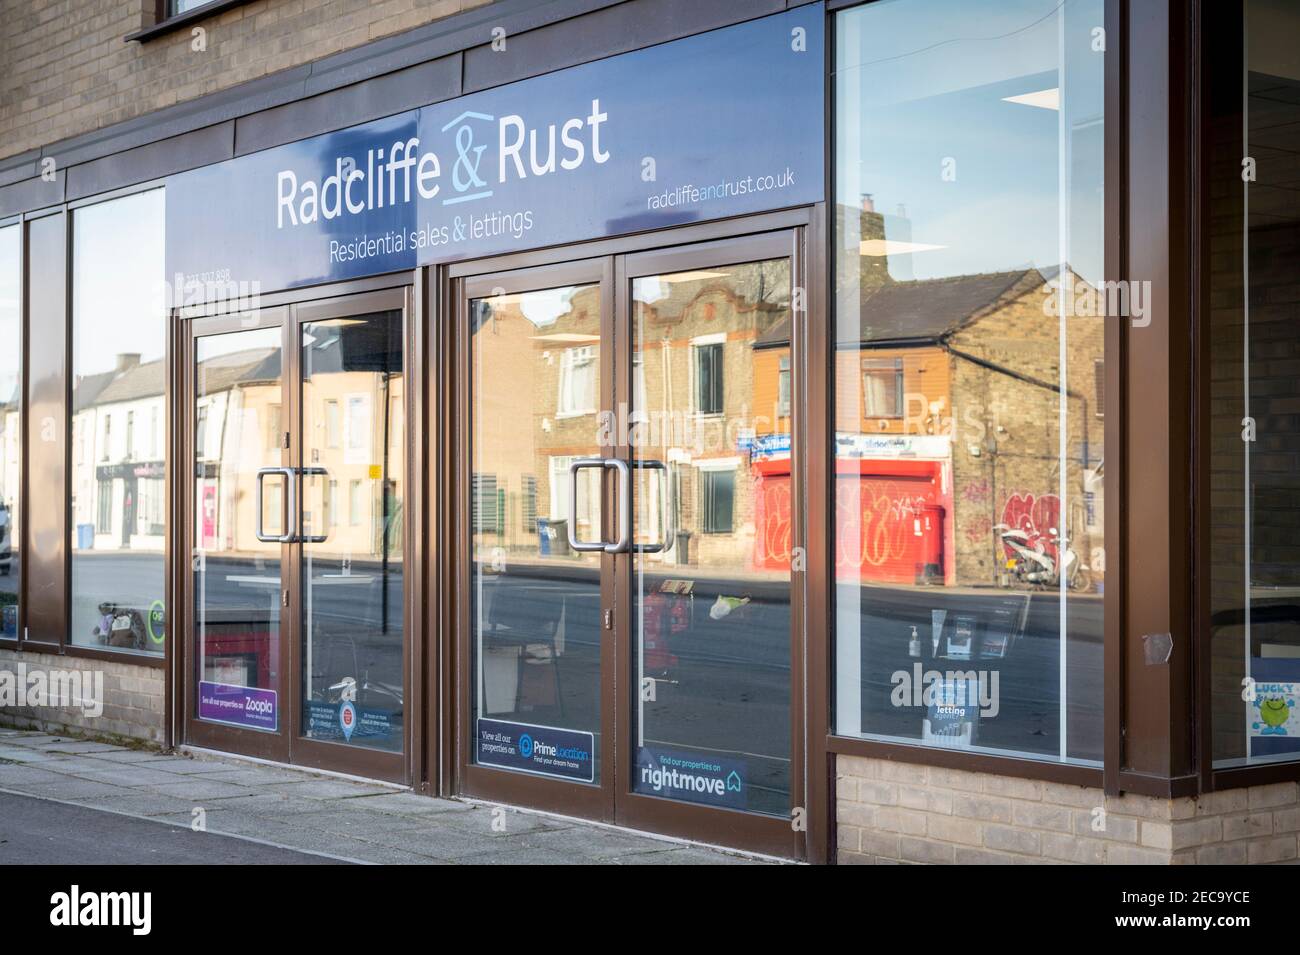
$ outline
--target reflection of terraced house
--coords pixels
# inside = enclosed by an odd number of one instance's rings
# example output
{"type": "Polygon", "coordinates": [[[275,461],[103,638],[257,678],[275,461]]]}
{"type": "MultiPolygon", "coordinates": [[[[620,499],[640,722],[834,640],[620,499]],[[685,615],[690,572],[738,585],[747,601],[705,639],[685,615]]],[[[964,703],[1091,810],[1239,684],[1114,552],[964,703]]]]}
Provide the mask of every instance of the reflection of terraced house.
{"type": "Polygon", "coordinates": [[[141,362],[139,354],[121,354],[111,372],[85,376],[74,384],[71,431],[73,540],[75,549],[103,551],[116,550],[163,551],[165,529],[165,474],[164,465],[166,410],[164,395],[165,375],[163,361],[141,362]]]}

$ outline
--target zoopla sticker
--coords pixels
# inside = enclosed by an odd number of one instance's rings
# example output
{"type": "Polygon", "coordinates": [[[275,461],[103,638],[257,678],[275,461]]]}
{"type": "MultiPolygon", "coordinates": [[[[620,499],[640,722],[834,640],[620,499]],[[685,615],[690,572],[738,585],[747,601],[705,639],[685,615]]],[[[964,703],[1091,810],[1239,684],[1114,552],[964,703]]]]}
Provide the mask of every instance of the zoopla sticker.
{"type": "Polygon", "coordinates": [[[277,693],[272,690],[201,681],[198,685],[199,698],[198,715],[202,720],[275,732],[278,728],[278,706],[277,693]]]}

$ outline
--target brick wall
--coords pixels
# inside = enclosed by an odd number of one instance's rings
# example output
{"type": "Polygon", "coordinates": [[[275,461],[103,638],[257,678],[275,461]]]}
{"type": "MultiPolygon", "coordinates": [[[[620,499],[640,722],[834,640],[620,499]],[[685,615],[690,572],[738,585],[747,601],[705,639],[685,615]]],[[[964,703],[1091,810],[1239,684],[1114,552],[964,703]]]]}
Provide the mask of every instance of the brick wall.
{"type": "MultiPolygon", "coordinates": [[[[59,707],[0,706],[0,726],[62,732],[73,730],[91,734],[126,737],[161,743],[164,735],[164,671],[160,668],[140,666],[128,661],[107,661],[0,649],[0,677],[7,673],[14,679],[19,675],[18,664],[25,664],[28,675],[38,670],[80,671],[84,680],[102,672],[103,711],[97,716],[90,716],[80,707],[59,707]]],[[[87,682],[87,693],[92,692],[87,682]]]]}
{"type": "Polygon", "coordinates": [[[1293,781],[1170,800],[1128,794],[1112,799],[1098,789],[843,755],[837,759],[838,862],[842,864],[930,863],[935,864],[1247,864],[1283,862],[1297,859],[1300,824],[1300,790],[1293,781]]]}
{"type": "Polygon", "coordinates": [[[0,0],[0,159],[292,67],[489,2],[485,0],[261,0],[194,23],[205,31],[206,50],[195,51],[191,25],[142,43],[122,41],[125,36],[141,28],[143,11],[154,0],[0,0]]]}

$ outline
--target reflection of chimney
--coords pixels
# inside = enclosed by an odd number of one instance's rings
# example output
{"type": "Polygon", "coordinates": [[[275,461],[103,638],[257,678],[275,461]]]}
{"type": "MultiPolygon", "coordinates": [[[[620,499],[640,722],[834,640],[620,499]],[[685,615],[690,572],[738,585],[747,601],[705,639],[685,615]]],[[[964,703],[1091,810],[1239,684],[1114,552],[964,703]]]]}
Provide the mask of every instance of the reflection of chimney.
{"type": "Polygon", "coordinates": [[[116,357],[116,372],[120,374],[133,368],[140,365],[141,353],[119,353],[116,357]]]}
{"type": "Polygon", "coordinates": [[[861,211],[870,213],[875,211],[873,195],[869,193],[863,193],[861,197],[861,211]]]}

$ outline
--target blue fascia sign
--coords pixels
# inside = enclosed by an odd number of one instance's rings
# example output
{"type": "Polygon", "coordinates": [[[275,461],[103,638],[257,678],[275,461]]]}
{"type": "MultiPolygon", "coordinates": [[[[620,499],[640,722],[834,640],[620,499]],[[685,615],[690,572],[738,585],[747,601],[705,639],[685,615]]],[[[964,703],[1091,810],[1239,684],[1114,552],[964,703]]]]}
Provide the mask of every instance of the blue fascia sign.
{"type": "MultiPolygon", "coordinates": [[[[213,282],[270,291],[800,205],[824,200],[823,162],[824,10],[816,4],[503,86],[172,176],[167,181],[167,274],[172,282],[190,287],[213,282]]],[[[194,300],[177,289],[178,305],[194,300]]]]}

